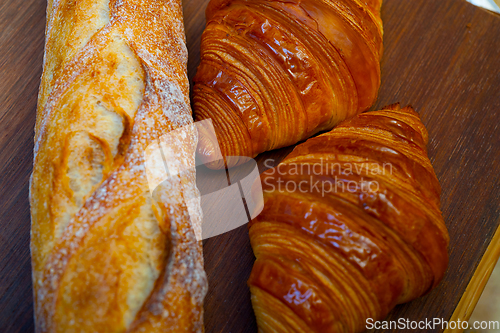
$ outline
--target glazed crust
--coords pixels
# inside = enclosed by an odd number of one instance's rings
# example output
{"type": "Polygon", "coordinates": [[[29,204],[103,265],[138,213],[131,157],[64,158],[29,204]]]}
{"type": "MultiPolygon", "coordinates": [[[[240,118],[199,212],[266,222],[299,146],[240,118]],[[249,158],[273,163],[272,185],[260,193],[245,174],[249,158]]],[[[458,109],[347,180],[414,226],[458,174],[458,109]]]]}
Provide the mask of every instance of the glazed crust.
{"type": "Polygon", "coordinates": [[[442,278],[447,266],[449,237],[439,206],[440,187],[426,152],[427,133],[416,112],[410,107],[402,108],[395,104],[378,111],[364,113],[342,123],[331,131],[311,139],[297,146],[278,166],[263,173],[261,177],[264,193],[264,211],[251,222],[249,233],[256,261],[248,282],[260,332],[359,332],[364,330],[367,318],[381,321],[396,304],[409,301],[426,293],[436,286],[442,278]]]}
{"type": "MultiPolygon", "coordinates": [[[[223,156],[255,156],[266,151],[294,144],[324,130],[330,130],[341,121],[368,109],[376,99],[380,83],[380,67],[379,62],[382,52],[382,22],[380,16],[381,0],[294,0],[290,1],[270,0],[211,0],[207,8],[207,24],[201,40],[201,61],[194,79],[193,106],[196,120],[212,119],[223,156]]],[[[207,139],[200,141],[199,154],[207,161],[213,161],[214,143],[207,139]]],[[[208,163],[211,168],[221,168],[223,163],[208,163]]]]}
{"type": "MultiPolygon", "coordinates": [[[[186,70],[187,54],[180,1],[95,0],[48,0],[46,38],[43,75],[39,95],[35,133],[34,167],[30,185],[30,196],[32,223],[31,242],[36,328],[37,332],[203,332],[203,300],[207,287],[203,264],[201,242],[197,241],[194,231],[201,224],[201,208],[195,205],[188,211],[186,202],[193,203],[197,193],[194,171],[172,177],[161,184],[151,196],[144,164],[144,153],[147,147],[169,131],[192,123],[186,70]]],[[[176,157],[187,164],[194,163],[197,135],[193,133],[185,137],[176,157]]]]}

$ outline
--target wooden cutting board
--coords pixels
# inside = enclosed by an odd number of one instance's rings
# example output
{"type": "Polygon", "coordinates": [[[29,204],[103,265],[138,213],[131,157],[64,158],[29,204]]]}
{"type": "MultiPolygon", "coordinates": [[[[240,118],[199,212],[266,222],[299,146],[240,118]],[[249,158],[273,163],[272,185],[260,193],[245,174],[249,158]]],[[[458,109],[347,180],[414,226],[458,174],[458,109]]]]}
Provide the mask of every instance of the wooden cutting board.
{"type": "MultiPolygon", "coordinates": [[[[429,153],[442,187],[442,209],[451,236],[449,268],[445,278],[436,290],[424,297],[405,305],[398,306],[390,315],[390,319],[405,318],[416,320],[437,317],[449,319],[484,253],[500,221],[500,17],[473,6],[462,0],[385,0],[382,11],[385,50],[382,62],[382,84],[375,109],[396,102],[413,105],[427,126],[430,138],[429,153]]],[[[30,222],[28,196],[28,182],[32,167],[33,134],[37,93],[42,67],[46,0],[3,0],[0,4],[0,277],[0,332],[34,332],[29,247],[30,222]]],[[[205,303],[206,332],[257,332],[256,325],[246,284],[254,259],[250,247],[246,225],[227,233],[204,241],[205,264],[210,286],[205,303]]],[[[205,24],[204,11],[208,0],[186,0],[184,4],[185,23],[189,50],[189,77],[193,78],[199,59],[199,41],[205,24]]],[[[259,156],[258,161],[273,158],[277,164],[291,149],[286,148],[259,156]]]]}

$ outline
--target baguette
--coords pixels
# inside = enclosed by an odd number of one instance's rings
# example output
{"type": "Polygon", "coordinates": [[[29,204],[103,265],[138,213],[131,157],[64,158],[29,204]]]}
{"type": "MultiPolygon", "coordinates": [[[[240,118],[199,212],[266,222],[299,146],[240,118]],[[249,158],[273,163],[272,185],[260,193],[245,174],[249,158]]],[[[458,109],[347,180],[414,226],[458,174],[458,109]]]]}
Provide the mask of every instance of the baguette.
{"type": "MultiPolygon", "coordinates": [[[[165,133],[192,123],[186,71],[187,54],[180,1],[139,0],[82,0],[76,1],[48,0],[44,68],[39,95],[35,131],[34,166],[30,183],[31,227],[31,246],[35,308],[35,325],[38,332],[203,332],[203,300],[207,287],[201,244],[195,237],[194,229],[201,224],[201,209],[198,205],[188,210],[186,202],[194,202],[197,193],[194,170],[161,183],[151,196],[144,164],[144,151],[165,133]]],[[[185,138],[178,157],[186,163],[193,163],[198,137],[193,133],[185,138]]]]}

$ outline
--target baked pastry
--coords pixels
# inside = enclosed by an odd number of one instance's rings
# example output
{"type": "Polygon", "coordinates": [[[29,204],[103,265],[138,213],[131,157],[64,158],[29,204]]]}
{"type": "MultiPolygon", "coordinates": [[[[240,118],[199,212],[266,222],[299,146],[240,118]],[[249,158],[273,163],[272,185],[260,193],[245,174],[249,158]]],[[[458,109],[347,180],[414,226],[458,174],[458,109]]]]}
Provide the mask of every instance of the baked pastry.
{"type": "MultiPolygon", "coordinates": [[[[289,1],[267,0],[211,0],[206,10],[207,24],[201,40],[201,62],[194,78],[193,105],[196,120],[212,119],[223,156],[243,156],[254,157],[262,152],[294,144],[324,130],[330,130],[341,121],[369,109],[376,99],[380,83],[380,67],[379,62],[382,52],[382,22],[380,16],[381,0],[293,0],[289,1]]],[[[212,161],[211,155],[216,154],[213,141],[206,139],[199,142],[199,155],[206,161],[212,161]]],[[[222,161],[207,163],[210,168],[220,168],[224,165],[222,161]]]]}
{"type": "Polygon", "coordinates": [[[447,249],[449,238],[439,207],[440,186],[427,155],[427,133],[416,112],[410,107],[402,108],[395,104],[380,111],[364,113],[342,123],[330,132],[313,138],[298,146],[276,168],[268,170],[261,175],[264,194],[264,208],[262,213],[251,222],[249,233],[256,260],[248,282],[260,332],[360,332],[366,328],[366,319],[381,320],[397,304],[409,301],[428,292],[437,285],[444,275],[448,261],[447,249]]]}
{"type": "MultiPolygon", "coordinates": [[[[187,54],[180,1],[137,0],[109,1],[48,1],[44,69],[39,96],[35,134],[34,167],[30,185],[30,196],[32,223],[31,246],[36,326],[38,332],[203,332],[203,299],[208,287],[204,271],[201,242],[197,241],[194,231],[200,223],[200,208],[193,204],[189,212],[186,202],[196,196],[195,174],[190,172],[172,177],[160,184],[151,196],[144,164],[144,153],[149,144],[157,144],[162,134],[192,123],[188,93],[189,87],[186,72],[187,54]]],[[[191,133],[178,148],[178,159],[188,165],[193,162],[197,143],[196,133],[191,133]]]]}

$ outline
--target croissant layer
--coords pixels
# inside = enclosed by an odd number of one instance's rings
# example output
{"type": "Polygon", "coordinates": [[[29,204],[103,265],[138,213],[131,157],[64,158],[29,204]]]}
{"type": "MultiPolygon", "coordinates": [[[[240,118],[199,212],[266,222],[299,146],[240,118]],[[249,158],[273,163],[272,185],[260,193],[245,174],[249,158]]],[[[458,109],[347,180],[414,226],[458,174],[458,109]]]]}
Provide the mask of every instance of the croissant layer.
{"type": "MultiPolygon", "coordinates": [[[[380,70],[379,61],[382,51],[382,27],[380,12],[381,1],[344,0],[340,1],[322,0],[283,1],[275,0],[212,0],[207,7],[207,25],[201,39],[201,62],[194,79],[193,106],[197,120],[212,119],[223,156],[246,156],[253,157],[262,152],[294,144],[319,132],[330,129],[341,121],[368,109],[375,101],[380,83],[380,70]]],[[[200,144],[199,153],[207,161],[213,161],[215,142],[205,141],[200,144]]],[[[212,162],[208,165],[214,168],[222,167],[223,163],[212,162]]]]}
{"type": "Polygon", "coordinates": [[[381,320],[395,306],[423,295],[436,286],[442,278],[447,266],[449,237],[439,206],[440,187],[426,152],[427,133],[417,114],[411,107],[401,108],[396,104],[379,111],[364,113],[343,122],[333,130],[298,145],[278,166],[263,173],[261,177],[264,194],[264,207],[262,213],[250,223],[249,235],[256,260],[248,282],[259,328],[263,332],[359,332],[365,329],[366,319],[381,320]]]}

